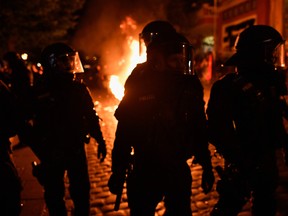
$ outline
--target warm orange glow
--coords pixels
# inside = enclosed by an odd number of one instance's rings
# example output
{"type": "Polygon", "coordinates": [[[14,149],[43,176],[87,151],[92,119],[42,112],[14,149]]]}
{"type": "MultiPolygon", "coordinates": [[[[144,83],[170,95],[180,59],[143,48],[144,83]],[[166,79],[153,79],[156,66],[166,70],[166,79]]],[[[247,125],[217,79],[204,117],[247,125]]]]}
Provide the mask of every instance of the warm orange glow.
{"type": "Polygon", "coordinates": [[[119,78],[118,76],[114,75],[113,74],[110,78],[109,87],[113,95],[119,100],[121,100],[124,95],[124,86],[120,83],[119,78]]]}
{"type": "Polygon", "coordinates": [[[213,58],[212,54],[209,54],[208,57],[207,68],[206,79],[207,81],[211,81],[212,77],[212,70],[213,58]]]}
{"type": "MultiPolygon", "coordinates": [[[[132,35],[129,35],[126,40],[128,48],[129,48],[128,53],[124,56],[122,60],[119,61],[119,65],[123,66],[124,65],[123,69],[120,72],[118,76],[114,75],[110,76],[109,87],[114,96],[119,100],[121,100],[124,95],[124,85],[127,78],[138,63],[141,63],[146,61],[146,54],[145,47],[144,47],[140,49],[144,49],[145,53],[145,54],[140,56],[139,53],[139,39],[134,38],[132,35]]],[[[136,24],[135,23],[132,18],[128,17],[123,22],[120,26],[121,29],[125,28],[127,25],[130,26],[133,24],[133,28],[134,30],[136,24]]]]}
{"type": "Polygon", "coordinates": [[[129,44],[130,44],[130,57],[129,61],[130,63],[128,65],[127,70],[131,72],[135,66],[139,63],[145,62],[146,60],[146,55],[139,56],[139,41],[134,39],[133,38],[129,44]]]}

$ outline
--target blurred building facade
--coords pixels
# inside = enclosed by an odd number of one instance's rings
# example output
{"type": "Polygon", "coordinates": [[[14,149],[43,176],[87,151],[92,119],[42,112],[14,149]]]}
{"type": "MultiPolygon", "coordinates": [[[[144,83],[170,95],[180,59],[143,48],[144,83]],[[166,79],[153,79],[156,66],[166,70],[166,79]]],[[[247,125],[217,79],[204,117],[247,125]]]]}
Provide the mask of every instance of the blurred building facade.
{"type": "MultiPolygon", "coordinates": [[[[233,48],[235,40],[238,34],[250,25],[261,24],[270,25],[276,29],[282,34],[284,38],[288,38],[288,0],[214,0],[214,4],[203,4],[197,15],[197,20],[193,21],[195,25],[191,30],[194,34],[195,38],[191,41],[202,45],[201,46],[200,52],[203,57],[213,55],[213,63],[218,65],[227,60],[235,51],[233,48]]],[[[206,67],[205,72],[200,73],[203,74],[208,73],[207,77],[210,78],[212,69],[206,67]]],[[[212,65],[208,61],[206,65],[212,65]]],[[[286,44],[286,49],[288,53],[288,48],[286,44]]],[[[205,58],[209,60],[210,58],[205,58]]]]}
{"type": "Polygon", "coordinates": [[[216,22],[214,27],[216,32],[214,32],[216,56],[220,59],[225,59],[229,57],[233,52],[233,46],[236,38],[238,34],[246,28],[251,25],[259,24],[270,25],[276,29],[285,37],[287,35],[284,24],[285,22],[285,8],[287,8],[286,4],[287,0],[223,0],[219,1],[215,0],[217,2],[217,6],[215,6],[215,16],[216,22]]]}

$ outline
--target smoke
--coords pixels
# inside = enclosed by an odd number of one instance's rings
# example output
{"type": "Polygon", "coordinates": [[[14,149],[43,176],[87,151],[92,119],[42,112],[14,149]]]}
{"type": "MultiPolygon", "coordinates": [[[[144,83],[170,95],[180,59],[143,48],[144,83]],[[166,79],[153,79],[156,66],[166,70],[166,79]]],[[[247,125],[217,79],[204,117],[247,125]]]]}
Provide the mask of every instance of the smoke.
{"type": "Polygon", "coordinates": [[[127,52],[128,47],[127,38],[132,36],[134,39],[138,39],[138,36],[144,25],[153,20],[158,19],[166,19],[165,6],[169,0],[141,0],[143,1],[135,0],[134,1],[128,0],[87,0],[85,7],[85,13],[81,19],[80,23],[72,43],[75,48],[83,52],[87,55],[97,55],[101,57],[101,64],[106,65],[105,73],[114,74],[118,74],[117,70],[121,70],[119,67],[119,62],[127,52]]]}

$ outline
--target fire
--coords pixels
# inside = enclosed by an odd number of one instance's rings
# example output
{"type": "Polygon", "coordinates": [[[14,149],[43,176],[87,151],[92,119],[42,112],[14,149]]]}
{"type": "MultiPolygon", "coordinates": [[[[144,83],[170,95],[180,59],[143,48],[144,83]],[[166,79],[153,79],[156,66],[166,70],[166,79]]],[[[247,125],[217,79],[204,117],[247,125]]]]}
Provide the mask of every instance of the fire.
{"type": "MultiPolygon", "coordinates": [[[[145,47],[141,47],[144,51],[142,55],[140,57],[139,52],[139,38],[135,39],[131,34],[131,29],[134,30],[136,29],[136,25],[134,20],[132,18],[128,17],[127,17],[120,26],[120,27],[123,31],[130,26],[129,30],[130,30],[126,39],[127,45],[129,49],[128,50],[124,57],[120,60],[118,64],[121,65],[125,65],[125,66],[118,76],[116,75],[112,75],[110,76],[109,87],[113,95],[119,100],[123,99],[124,93],[124,84],[127,78],[138,63],[146,62],[145,47]]],[[[126,33],[127,35],[127,30],[126,33]]]]}
{"type": "Polygon", "coordinates": [[[111,75],[110,78],[109,87],[111,90],[113,94],[117,99],[121,100],[124,95],[124,87],[119,80],[119,77],[115,75],[111,75]]]}

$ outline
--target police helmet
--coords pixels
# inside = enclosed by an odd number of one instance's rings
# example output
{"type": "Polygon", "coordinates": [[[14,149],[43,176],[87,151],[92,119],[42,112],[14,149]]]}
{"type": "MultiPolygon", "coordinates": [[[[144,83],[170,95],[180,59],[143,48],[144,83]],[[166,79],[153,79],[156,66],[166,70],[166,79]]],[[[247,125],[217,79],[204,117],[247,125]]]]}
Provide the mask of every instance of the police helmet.
{"type": "Polygon", "coordinates": [[[166,35],[175,34],[176,32],[175,28],[167,21],[161,20],[155,20],[151,22],[150,22],[144,26],[144,27],[142,31],[139,35],[139,55],[142,56],[147,49],[148,46],[152,41],[159,40],[159,37],[165,37],[166,35]]]}
{"type": "Polygon", "coordinates": [[[78,52],[77,52],[67,44],[61,42],[57,42],[49,45],[45,48],[43,50],[40,57],[40,62],[43,67],[45,74],[45,72],[57,74],[58,73],[69,73],[71,74],[80,73],[84,72],[81,61],[80,60],[78,52]]]}
{"type": "Polygon", "coordinates": [[[156,20],[147,24],[143,29],[139,36],[141,40],[142,38],[146,46],[154,39],[160,36],[167,34],[176,33],[176,31],[175,29],[169,22],[161,20],[156,20]]]}
{"type": "Polygon", "coordinates": [[[236,53],[226,62],[226,65],[233,65],[235,66],[248,64],[259,63],[274,64],[272,65],[283,67],[285,63],[284,58],[284,44],[285,40],[284,40],[279,32],[272,27],[267,25],[254,25],[247,28],[240,33],[236,39],[234,47],[236,49],[236,53]]]}
{"type": "Polygon", "coordinates": [[[155,40],[150,43],[147,48],[147,59],[149,63],[150,59],[154,64],[159,64],[161,58],[164,60],[165,68],[168,71],[179,74],[190,75],[194,75],[193,66],[193,56],[194,58],[193,52],[194,50],[188,39],[181,34],[175,33],[168,36],[161,40],[155,40]]]}

